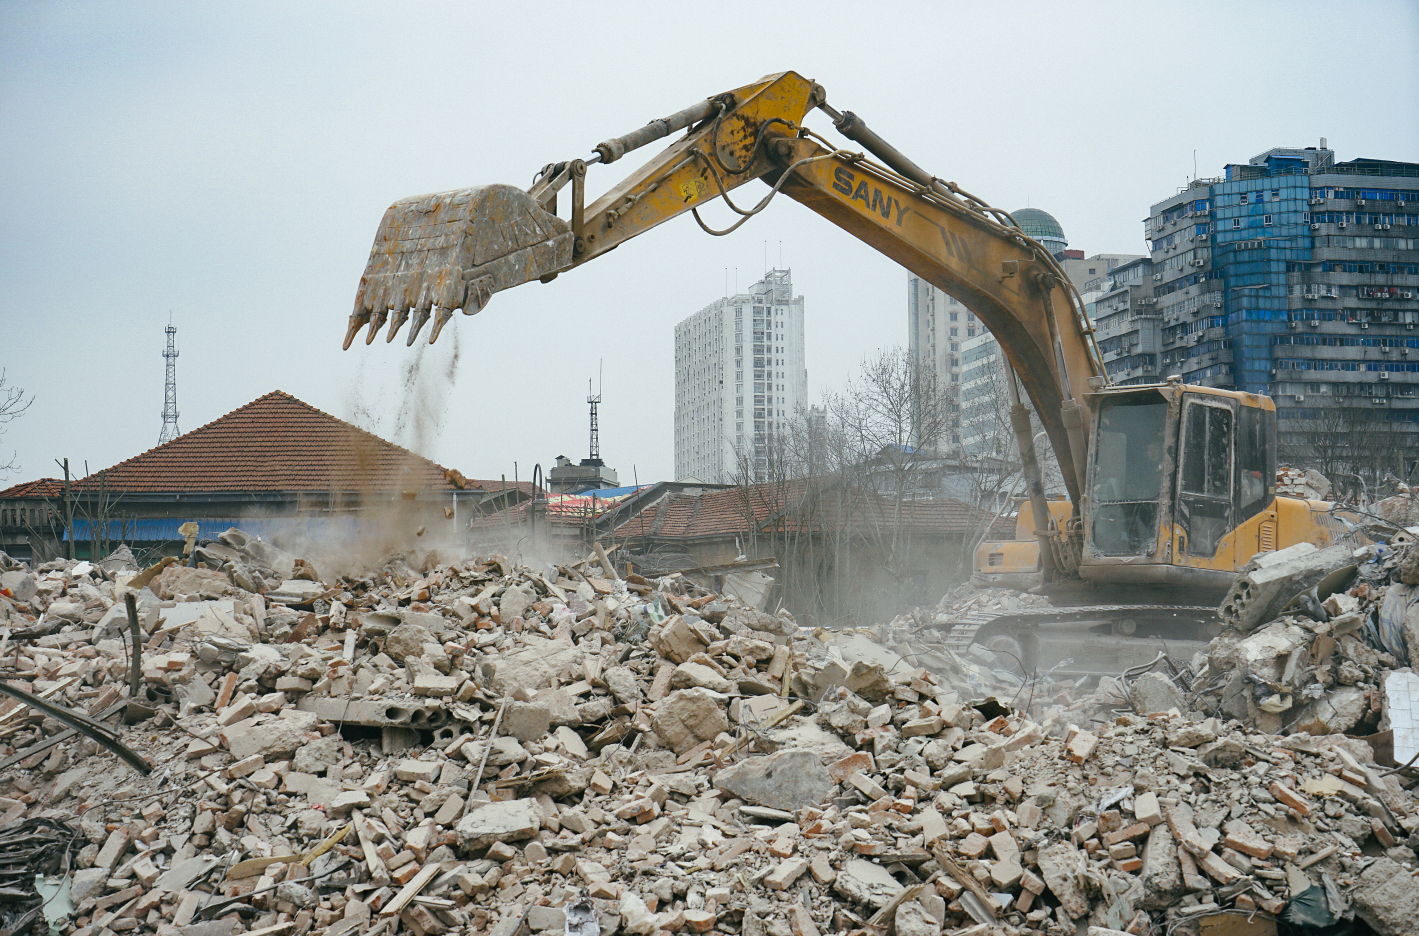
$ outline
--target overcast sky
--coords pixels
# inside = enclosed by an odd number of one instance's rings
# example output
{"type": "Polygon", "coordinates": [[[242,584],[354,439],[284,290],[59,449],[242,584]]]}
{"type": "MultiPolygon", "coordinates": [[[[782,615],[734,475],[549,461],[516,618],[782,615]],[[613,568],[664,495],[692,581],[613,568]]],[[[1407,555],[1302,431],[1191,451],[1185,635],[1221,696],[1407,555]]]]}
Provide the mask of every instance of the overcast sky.
{"type": "MultiPolygon", "coordinates": [[[[810,397],[837,386],[870,352],[906,342],[906,272],[785,197],[728,238],[709,238],[684,216],[557,280],[500,293],[478,317],[457,317],[436,346],[339,345],[381,213],[397,198],[497,181],[526,186],[537,169],[717,93],[790,68],[823,83],[838,109],[852,109],[920,164],[1008,210],[1031,205],[1054,213],[1075,249],[1141,253],[1146,210],[1197,173],[1206,178],[1271,147],[1329,143],[1339,158],[1419,159],[1419,4],[1371,2],[789,4],[163,3],[33,3],[0,1],[0,364],[35,404],[0,440],[0,462],[17,450],[21,466],[5,483],[54,474],[57,456],[97,470],[154,446],[162,423],[164,325],[177,325],[180,426],[186,432],[276,388],[482,479],[587,451],[586,382],[603,359],[602,454],[627,482],[673,476],[673,325],[734,287],[746,287],[781,258],[804,299],[810,397]]],[[[634,157],[589,175],[593,196],[618,179],[634,157]]]]}

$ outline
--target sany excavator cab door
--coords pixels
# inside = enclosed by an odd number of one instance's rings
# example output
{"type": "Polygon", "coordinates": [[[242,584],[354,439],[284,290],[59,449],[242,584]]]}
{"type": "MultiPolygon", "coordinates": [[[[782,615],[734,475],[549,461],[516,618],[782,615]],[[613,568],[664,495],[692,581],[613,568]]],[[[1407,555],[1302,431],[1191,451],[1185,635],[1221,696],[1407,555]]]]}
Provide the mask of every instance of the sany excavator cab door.
{"type": "Polygon", "coordinates": [[[1184,566],[1229,571],[1240,569],[1259,551],[1274,547],[1275,454],[1276,416],[1269,399],[1253,395],[1192,392],[1183,393],[1179,429],[1179,456],[1173,523],[1173,563],[1184,566]]]}

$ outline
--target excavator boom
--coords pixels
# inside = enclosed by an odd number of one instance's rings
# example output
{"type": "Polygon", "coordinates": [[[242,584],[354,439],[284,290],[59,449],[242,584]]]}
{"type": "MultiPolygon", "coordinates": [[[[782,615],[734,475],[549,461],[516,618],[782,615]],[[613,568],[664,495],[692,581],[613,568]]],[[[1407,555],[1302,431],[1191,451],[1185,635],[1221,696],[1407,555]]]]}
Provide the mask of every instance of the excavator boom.
{"type": "Polygon", "coordinates": [[[1018,230],[1009,215],[930,175],[877,136],[859,117],[828,107],[824,88],[791,71],[714,97],[596,148],[592,158],[549,164],[527,192],[497,184],[400,200],[387,210],[360,285],[345,342],[347,349],[360,328],[369,326],[368,342],[387,320],[389,341],[411,317],[409,344],[431,318],[433,342],[457,308],[470,315],[484,308],[493,293],[536,279],[547,281],[680,214],[691,213],[711,233],[697,209],[720,198],[746,221],[779,192],[798,201],[968,305],[998,338],[1047,432],[1072,499],[1079,499],[1088,443],[1083,397],[1104,375],[1092,333],[1070,284],[1048,250],[1018,230]],[[584,204],[587,166],[619,160],[625,153],[683,128],[687,132],[592,204],[584,204]],[[840,148],[803,126],[804,117],[821,107],[840,131],[882,161],[840,148]],[[735,205],[730,193],[752,179],[762,179],[772,189],[754,209],[735,205]],[[556,217],[558,192],[571,185],[570,220],[556,217]]]}

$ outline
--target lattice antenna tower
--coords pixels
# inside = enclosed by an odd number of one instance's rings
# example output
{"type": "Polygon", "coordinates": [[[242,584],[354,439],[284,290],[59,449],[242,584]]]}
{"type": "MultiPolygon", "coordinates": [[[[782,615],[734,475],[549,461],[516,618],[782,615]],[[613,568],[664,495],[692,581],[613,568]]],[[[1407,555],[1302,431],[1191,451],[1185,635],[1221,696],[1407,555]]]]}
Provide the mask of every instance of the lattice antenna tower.
{"type": "Polygon", "coordinates": [[[598,415],[597,408],[602,399],[599,385],[595,394],[591,393],[591,382],[589,378],[588,383],[589,391],[587,401],[590,408],[590,449],[588,463],[592,465],[598,465],[602,463],[600,457],[598,415]]]}
{"type": "Polygon", "coordinates": [[[178,354],[175,344],[176,327],[170,324],[165,328],[166,340],[166,347],[163,353],[165,360],[165,377],[164,406],[162,414],[163,421],[159,439],[161,445],[179,436],[176,382],[176,361],[178,354]]]}

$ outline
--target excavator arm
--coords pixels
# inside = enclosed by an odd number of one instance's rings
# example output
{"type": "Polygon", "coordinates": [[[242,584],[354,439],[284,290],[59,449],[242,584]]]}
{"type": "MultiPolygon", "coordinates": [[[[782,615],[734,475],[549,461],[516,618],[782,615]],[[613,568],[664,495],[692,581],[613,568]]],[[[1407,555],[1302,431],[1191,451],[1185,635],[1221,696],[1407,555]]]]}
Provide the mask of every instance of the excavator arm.
{"type": "MultiPolygon", "coordinates": [[[[596,148],[594,156],[545,166],[528,191],[495,185],[406,199],[387,210],[357,295],[344,346],[367,324],[369,340],[389,320],[389,341],[412,315],[409,345],[425,322],[433,319],[432,342],[457,308],[470,315],[484,308],[493,293],[535,279],[545,282],[680,214],[692,212],[705,231],[721,235],[743,224],[780,192],[814,211],[970,307],[996,337],[1048,434],[1072,501],[1080,503],[1088,442],[1084,395],[1106,382],[1100,356],[1077,295],[1050,251],[1021,232],[1009,215],[918,167],[870,130],[861,119],[828,106],[823,88],[791,71],[714,97],[596,148]],[[587,167],[615,161],[630,151],[681,130],[686,133],[589,206],[584,202],[587,167]],[[848,152],[803,126],[804,117],[816,107],[823,110],[841,133],[868,152],[848,152]],[[740,217],[728,230],[713,231],[697,209],[720,198],[740,217]],[[730,193],[755,178],[771,188],[752,208],[737,204],[730,193]],[[570,221],[557,217],[557,199],[570,186],[570,221]]],[[[1024,406],[1016,405],[1012,420],[1023,451],[1035,515],[1048,516],[1024,406]]]]}

